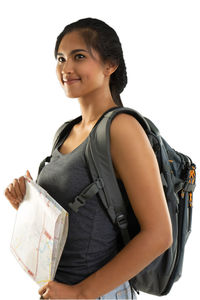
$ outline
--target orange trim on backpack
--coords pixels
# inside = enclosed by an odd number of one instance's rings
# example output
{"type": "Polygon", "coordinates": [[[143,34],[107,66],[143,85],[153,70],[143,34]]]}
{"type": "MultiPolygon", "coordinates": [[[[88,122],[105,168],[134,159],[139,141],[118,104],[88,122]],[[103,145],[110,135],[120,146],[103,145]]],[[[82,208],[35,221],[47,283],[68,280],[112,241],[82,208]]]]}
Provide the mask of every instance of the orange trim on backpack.
{"type": "Polygon", "coordinates": [[[195,174],[195,169],[193,166],[191,171],[190,169],[189,179],[190,177],[189,182],[189,183],[194,184],[195,182],[196,172],[195,174]]]}
{"type": "Polygon", "coordinates": [[[193,196],[191,191],[189,194],[189,206],[192,207],[193,205],[193,197],[191,196],[193,196]]]}

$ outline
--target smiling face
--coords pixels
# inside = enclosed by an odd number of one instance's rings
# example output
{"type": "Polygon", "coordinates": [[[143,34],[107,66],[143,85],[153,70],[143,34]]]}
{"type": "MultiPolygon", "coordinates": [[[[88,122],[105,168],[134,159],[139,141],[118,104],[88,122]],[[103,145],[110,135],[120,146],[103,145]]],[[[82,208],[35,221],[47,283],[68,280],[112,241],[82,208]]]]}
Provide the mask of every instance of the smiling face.
{"type": "Polygon", "coordinates": [[[66,96],[70,98],[77,98],[82,97],[103,89],[108,88],[109,82],[110,73],[111,69],[108,68],[108,64],[104,64],[101,60],[99,54],[92,48],[92,56],[84,41],[78,32],[74,31],[65,35],[62,39],[59,46],[57,56],[57,63],[56,72],[61,85],[64,89],[66,96]]]}

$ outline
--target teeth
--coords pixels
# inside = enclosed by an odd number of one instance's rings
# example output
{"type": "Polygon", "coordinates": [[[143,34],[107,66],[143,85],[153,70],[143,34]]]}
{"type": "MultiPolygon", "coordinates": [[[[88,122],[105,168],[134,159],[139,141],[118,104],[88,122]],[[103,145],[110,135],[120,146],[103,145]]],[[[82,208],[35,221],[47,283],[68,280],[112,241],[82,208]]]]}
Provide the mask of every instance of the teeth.
{"type": "Polygon", "coordinates": [[[80,78],[76,78],[72,79],[63,79],[64,84],[66,82],[68,82],[74,80],[80,80],[80,78]]]}
{"type": "Polygon", "coordinates": [[[78,79],[71,79],[69,80],[64,80],[62,81],[66,82],[74,80],[80,80],[78,79]]]}

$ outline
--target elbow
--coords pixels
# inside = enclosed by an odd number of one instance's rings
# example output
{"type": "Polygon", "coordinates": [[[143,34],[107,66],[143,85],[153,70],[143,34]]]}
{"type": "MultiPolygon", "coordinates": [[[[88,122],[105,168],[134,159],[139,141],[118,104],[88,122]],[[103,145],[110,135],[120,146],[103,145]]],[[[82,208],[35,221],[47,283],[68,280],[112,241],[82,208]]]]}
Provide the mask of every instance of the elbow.
{"type": "Polygon", "coordinates": [[[166,250],[170,248],[172,246],[173,242],[173,236],[171,232],[167,234],[166,235],[164,246],[164,250],[166,250]]]}
{"type": "Polygon", "coordinates": [[[159,232],[159,238],[158,236],[159,245],[161,253],[165,252],[168,249],[172,246],[173,242],[173,235],[171,226],[168,227],[164,229],[166,230],[162,230],[164,231],[159,232]]]}
{"type": "Polygon", "coordinates": [[[173,243],[173,239],[172,228],[169,226],[162,228],[157,229],[159,228],[148,230],[141,230],[139,234],[137,235],[143,235],[145,239],[145,243],[148,249],[151,249],[152,253],[152,254],[154,258],[159,256],[162,254],[171,247],[173,243]]]}
{"type": "Polygon", "coordinates": [[[163,253],[172,246],[173,242],[173,237],[171,224],[167,225],[167,227],[166,224],[163,226],[157,227],[148,231],[147,230],[147,235],[148,235],[151,242],[152,247],[152,249],[153,247],[157,257],[163,253]]]}

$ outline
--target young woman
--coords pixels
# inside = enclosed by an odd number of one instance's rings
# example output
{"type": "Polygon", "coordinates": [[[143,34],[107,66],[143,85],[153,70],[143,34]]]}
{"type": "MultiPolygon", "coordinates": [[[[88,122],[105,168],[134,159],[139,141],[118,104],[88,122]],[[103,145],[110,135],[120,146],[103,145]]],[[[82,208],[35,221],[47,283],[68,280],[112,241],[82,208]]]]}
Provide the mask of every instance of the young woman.
{"type": "MultiPolygon", "coordinates": [[[[171,223],[161,182],[158,164],[151,146],[141,125],[130,115],[123,113],[116,116],[112,122],[110,129],[110,146],[112,161],[117,177],[123,184],[128,196],[131,205],[139,222],[141,230],[122,250],[118,251],[118,238],[119,232],[114,228],[97,195],[76,213],[72,211],[68,205],[91,181],[90,175],[84,156],[84,151],[89,134],[102,114],[111,107],[122,106],[120,95],[127,83],[126,69],[121,46],[119,39],[115,31],[105,23],[97,19],[85,18],[66,26],[57,39],[55,50],[55,56],[57,60],[57,75],[61,85],[67,97],[72,99],[77,98],[79,102],[82,115],[82,120],[73,125],[70,131],[59,144],[54,152],[50,162],[42,170],[37,179],[37,183],[47,190],[69,213],[69,231],[67,241],[54,280],[47,283],[38,291],[43,299],[89,299],[93,298],[106,299],[136,299],[135,292],[131,293],[130,285],[128,280],[137,274],[163,252],[170,247],[172,240],[171,223]]],[[[23,175],[8,186],[4,194],[17,210],[25,194],[25,183],[23,175]]],[[[27,176],[31,177],[28,171],[27,176]]]]}

